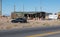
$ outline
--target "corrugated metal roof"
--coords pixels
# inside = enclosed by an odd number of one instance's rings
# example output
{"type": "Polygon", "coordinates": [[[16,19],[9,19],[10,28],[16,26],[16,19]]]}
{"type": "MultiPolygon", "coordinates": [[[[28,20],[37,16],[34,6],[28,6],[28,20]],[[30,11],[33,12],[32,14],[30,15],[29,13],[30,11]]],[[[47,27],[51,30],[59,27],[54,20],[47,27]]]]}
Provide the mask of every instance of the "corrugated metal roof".
{"type": "Polygon", "coordinates": [[[26,14],[33,14],[37,12],[12,12],[14,13],[18,13],[21,14],[19,13],[26,14]]]}
{"type": "Polygon", "coordinates": [[[41,13],[39,12],[14,12],[12,13],[23,14],[30,14],[41,13]]]}

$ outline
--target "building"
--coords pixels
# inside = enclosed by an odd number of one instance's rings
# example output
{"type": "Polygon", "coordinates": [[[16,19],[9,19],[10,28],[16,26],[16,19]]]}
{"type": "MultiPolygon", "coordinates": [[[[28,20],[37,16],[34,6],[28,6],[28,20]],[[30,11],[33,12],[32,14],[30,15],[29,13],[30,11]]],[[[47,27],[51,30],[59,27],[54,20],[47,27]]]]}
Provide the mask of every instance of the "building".
{"type": "Polygon", "coordinates": [[[60,12],[56,13],[58,14],[58,19],[60,19],[60,12]]]}
{"type": "Polygon", "coordinates": [[[2,14],[2,0],[0,0],[0,17],[2,14]]]}
{"type": "Polygon", "coordinates": [[[13,19],[21,17],[24,17],[23,14],[24,16],[23,12],[12,12],[11,15],[12,20],[13,19]]]}
{"type": "Polygon", "coordinates": [[[52,13],[46,13],[46,16],[52,15],[52,13]]]}
{"type": "Polygon", "coordinates": [[[46,12],[14,12],[11,14],[11,18],[15,19],[13,18],[19,18],[23,17],[27,19],[35,19],[33,18],[45,19],[46,12]]]}
{"type": "Polygon", "coordinates": [[[52,15],[52,13],[46,13],[46,19],[49,19],[49,15],[52,15]]]}

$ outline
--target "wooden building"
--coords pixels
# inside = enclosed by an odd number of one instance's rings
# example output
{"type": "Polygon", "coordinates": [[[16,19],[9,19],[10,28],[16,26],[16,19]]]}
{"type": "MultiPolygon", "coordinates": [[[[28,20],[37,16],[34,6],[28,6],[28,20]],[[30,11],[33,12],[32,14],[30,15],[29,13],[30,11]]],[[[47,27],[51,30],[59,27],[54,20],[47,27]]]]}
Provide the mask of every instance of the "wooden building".
{"type": "Polygon", "coordinates": [[[11,18],[18,18],[25,17],[27,19],[35,19],[33,18],[45,19],[46,13],[47,12],[14,12],[11,14],[11,18]]]}

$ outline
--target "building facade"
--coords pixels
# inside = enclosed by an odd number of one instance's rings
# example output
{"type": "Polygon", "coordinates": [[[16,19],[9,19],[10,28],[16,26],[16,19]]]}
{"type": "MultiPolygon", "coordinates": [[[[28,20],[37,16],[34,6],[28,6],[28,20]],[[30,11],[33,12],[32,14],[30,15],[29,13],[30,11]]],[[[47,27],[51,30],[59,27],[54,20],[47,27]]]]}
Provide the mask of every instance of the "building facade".
{"type": "Polygon", "coordinates": [[[44,12],[14,12],[11,14],[11,18],[15,19],[13,18],[19,18],[23,17],[27,19],[32,19],[36,18],[41,19],[45,19],[46,13],[44,12]]]}
{"type": "Polygon", "coordinates": [[[58,14],[58,19],[60,19],[60,12],[56,13],[58,14]]]}
{"type": "Polygon", "coordinates": [[[24,15],[23,12],[12,12],[11,15],[12,20],[13,19],[17,18],[21,18],[25,16],[24,15]]]}

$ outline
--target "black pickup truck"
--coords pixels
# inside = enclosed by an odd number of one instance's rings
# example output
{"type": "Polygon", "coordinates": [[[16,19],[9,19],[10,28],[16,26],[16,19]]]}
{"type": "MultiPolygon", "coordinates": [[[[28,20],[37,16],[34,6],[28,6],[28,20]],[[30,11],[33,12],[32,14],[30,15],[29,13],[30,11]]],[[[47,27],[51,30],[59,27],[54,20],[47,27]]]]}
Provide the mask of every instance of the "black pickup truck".
{"type": "Polygon", "coordinates": [[[17,22],[23,23],[27,23],[27,19],[23,18],[17,18],[13,20],[10,21],[13,23],[19,23],[17,22]]]}

